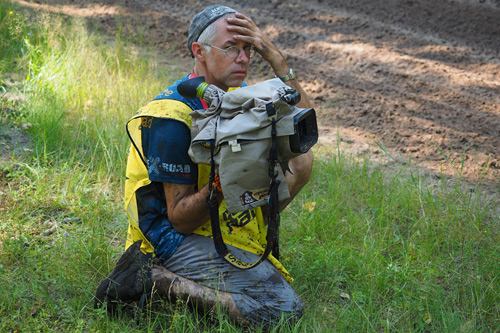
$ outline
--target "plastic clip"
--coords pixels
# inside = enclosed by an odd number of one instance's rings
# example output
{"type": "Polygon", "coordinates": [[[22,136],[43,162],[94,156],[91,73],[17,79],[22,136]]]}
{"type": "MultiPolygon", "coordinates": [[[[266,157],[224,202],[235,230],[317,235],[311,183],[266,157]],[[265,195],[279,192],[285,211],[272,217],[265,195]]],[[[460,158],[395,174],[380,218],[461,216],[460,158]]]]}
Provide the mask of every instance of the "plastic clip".
{"type": "Polygon", "coordinates": [[[241,146],[238,142],[237,140],[232,140],[227,143],[230,145],[232,152],[237,152],[241,151],[241,146]]]}

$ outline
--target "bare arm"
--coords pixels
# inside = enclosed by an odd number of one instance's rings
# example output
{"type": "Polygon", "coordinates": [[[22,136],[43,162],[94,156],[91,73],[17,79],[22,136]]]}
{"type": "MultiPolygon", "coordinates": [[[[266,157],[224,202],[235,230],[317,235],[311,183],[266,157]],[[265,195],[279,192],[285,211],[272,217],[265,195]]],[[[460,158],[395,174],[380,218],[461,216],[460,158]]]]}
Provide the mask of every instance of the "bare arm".
{"type": "MultiPolygon", "coordinates": [[[[239,13],[235,13],[236,18],[229,17],[228,20],[229,25],[227,30],[242,34],[234,37],[238,39],[253,45],[257,51],[270,65],[277,77],[282,77],[288,74],[290,69],[283,55],[279,50],[255,24],[252,20],[243,14],[239,13]]],[[[297,105],[298,107],[305,108],[312,107],[305,92],[297,80],[295,79],[285,83],[293,88],[301,94],[301,100],[297,105]]]]}
{"type": "MultiPolygon", "coordinates": [[[[170,221],[175,230],[182,234],[190,234],[197,228],[209,220],[209,211],[206,199],[209,194],[208,184],[199,191],[195,193],[194,185],[190,185],[167,183],[163,183],[166,198],[168,215],[170,221]]],[[[222,198],[220,194],[218,194],[218,201],[220,202],[222,198]]]]}

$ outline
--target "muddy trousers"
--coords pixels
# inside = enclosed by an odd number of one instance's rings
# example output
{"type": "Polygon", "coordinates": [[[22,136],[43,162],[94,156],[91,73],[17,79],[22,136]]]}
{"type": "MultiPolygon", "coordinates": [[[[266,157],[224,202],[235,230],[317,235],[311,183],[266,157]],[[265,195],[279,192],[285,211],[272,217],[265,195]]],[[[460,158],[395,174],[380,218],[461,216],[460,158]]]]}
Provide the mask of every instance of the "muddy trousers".
{"type": "MultiPolygon", "coordinates": [[[[164,266],[170,271],[207,287],[230,293],[235,303],[242,315],[255,325],[262,325],[266,327],[274,327],[282,317],[288,321],[294,321],[300,318],[302,314],[303,305],[297,294],[274,266],[267,260],[251,270],[241,270],[230,265],[219,256],[215,249],[212,238],[192,234],[185,238],[171,257],[164,261],[164,266]]],[[[255,262],[259,256],[248,252],[228,246],[229,250],[239,258],[248,262],[255,262]]]]}

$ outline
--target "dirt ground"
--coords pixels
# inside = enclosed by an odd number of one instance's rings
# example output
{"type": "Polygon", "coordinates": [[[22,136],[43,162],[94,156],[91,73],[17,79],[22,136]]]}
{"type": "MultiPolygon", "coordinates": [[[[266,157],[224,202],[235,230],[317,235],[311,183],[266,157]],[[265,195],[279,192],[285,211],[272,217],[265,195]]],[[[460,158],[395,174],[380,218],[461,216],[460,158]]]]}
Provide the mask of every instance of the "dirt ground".
{"type": "MultiPolygon", "coordinates": [[[[335,145],[340,137],[342,149],[357,154],[367,154],[372,157],[385,155],[375,142],[381,143],[396,160],[417,164],[429,171],[455,177],[460,173],[468,180],[486,182],[498,189],[500,176],[500,0],[303,0],[265,0],[247,1],[229,0],[221,2],[250,16],[281,49],[311,98],[318,114],[321,133],[320,144],[335,145]]],[[[218,2],[194,0],[175,1],[167,0],[52,0],[18,1],[20,5],[94,19],[100,29],[115,35],[118,24],[123,26],[122,33],[128,36],[141,36],[163,50],[167,64],[190,70],[192,63],[186,48],[187,30],[191,17],[205,6],[218,2]]],[[[248,82],[252,83],[271,76],[270,67],[257,58],[248,82]]]]}

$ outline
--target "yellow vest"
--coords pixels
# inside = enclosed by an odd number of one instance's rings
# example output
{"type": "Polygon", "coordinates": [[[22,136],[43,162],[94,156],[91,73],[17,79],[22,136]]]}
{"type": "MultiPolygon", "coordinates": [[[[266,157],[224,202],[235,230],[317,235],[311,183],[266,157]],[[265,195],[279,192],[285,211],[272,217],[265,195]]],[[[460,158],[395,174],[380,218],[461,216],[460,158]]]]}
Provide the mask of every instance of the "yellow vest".
{"type": "MultiPolygon", "coordinates": [[[[126,248],[138,240],[142,240],[141,249],[143,253],[154,253],[154,248],[139,229],[139,219],[136,201],[136,191],[140,188],[150,184],[146,162],[142,149],[141,128],[151,126],[152,118],[166,118],[179,121],[191,128],[191,117],[189,113],[193,111],[188,105],[180,101],[172,99],[160,99],[151,102],[137,112],[127,124],[127,129],[131,142],[126,171],[125,194],[125,207],[129,220],[126,248]]],[[[225,243],[246,251],[259,255],[263,254],[266,243],[267,228],[260,207],[235,214],[230,214],[227,210],[225,200],[219,206],[219,215],[222,235],[225,243]]],[[[209,179],[210,165],[198,164],[198,188],[201,188],[207,184],[209,179]]],[[[281,263],[271,255],[267,258],[281,273],[287,281],[292,283],[293,279],[281,263]]],[[[203,224],[192,233],[208,237],[212,237],[211,223],[209,219],[203,224]]]]}

